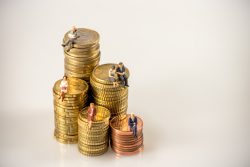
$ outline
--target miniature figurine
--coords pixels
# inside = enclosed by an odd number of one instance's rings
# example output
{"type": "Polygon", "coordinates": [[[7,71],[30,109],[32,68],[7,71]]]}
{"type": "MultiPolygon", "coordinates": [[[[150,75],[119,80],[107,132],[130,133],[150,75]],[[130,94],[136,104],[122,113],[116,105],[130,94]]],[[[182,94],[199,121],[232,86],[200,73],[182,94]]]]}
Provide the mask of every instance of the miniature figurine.
{"type": "Polygon", "coordinates": [[[80,36],[77,35],[77,29],[74,25],[72,28],[72,29],[68,34],[68,38],[69,38],[66,42],[62,44],[63,47],[67,46],[67,50],[65,51],[69,52],[71,48],[72,50],[73,46],[73,45],[76,39],[80,37],[80,36]]]}
{"type": "Polygon", "coordinates": [[[91,129],[92,125],[92,123],[96,114],[96,109],[94,103],[90,103],[90,106],[87,111],[88,115],[88,119],[87,117],[89,129],[91,129]]]}
{"type": "Polygon", "coordinates": [[[109,79],[112,83],[113,81],[113,86],[116,87],[114,86],[118,86],[118,82],[117,78],[116,69],[117,67],[114,65],[110,68],[109,73],[109,79]]]}
{"type": "Polygon", "coordinates": [[[125,71],[125,67],[121,61],[118,65],[117,70],[116,68],[116,72],[118,75],[119,80],[122,82],[122,85],[128,87],[129,85],[128,84],[127,77],[125,71]]]}
{"type": "Polygon", "coordinates": [[[59,97],[59,99],[61,99],[62,103],[65,97],[65,93],[66,94],[68,89],[68,85],[67,76],[64,76],[63,79],[60,84],[61,93],[59,97]]]}
{"type": "Polygon", "coordinates": [[[128,120],[128,124],[130,128],[130,130],[132,130],[134,137],[137,137],[137,117],[132,113],[131,112],[129,119],[128,120]]]}

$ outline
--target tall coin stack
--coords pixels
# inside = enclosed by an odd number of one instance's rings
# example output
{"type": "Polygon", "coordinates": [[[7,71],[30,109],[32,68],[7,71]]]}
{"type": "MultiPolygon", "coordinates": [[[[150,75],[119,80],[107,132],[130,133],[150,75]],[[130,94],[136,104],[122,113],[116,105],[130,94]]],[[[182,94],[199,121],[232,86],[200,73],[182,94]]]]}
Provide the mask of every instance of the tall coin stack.
{"type": "MultiPolygon", "coordinates": [[[[74,41],[73,48],[68,51],[66,47],[65,46],[64,53],[65,56],[64,61],[64,68],[66,76],[71,77],[79,78],[84,80],[88,82],[92,71],[99,63],[100,59],[100,51],[99,38],[99,34],[95,31],[89,29],[83,28],[78,28],[77,30],[77,34],[78,38],[74,41]]],[[[67,32],[64,37],[63,42],[64,43],[69,40],[68,33],[70,32],[67,32]]]]}
{"type": "Polygon", "coordinates": [[[129,115],[125,116],[127,117],[121,119],[121,117],[115,117],[110,121],[111,133],[111,141],[110,141],[112,149],[118,154],[127,155],[129,155],[137,153],[142,150],[143,146],[143,122],[141,118],[137,117],[137,137],[134,136],[128,125],[128,121],[129,115]]]}
{"type": "Polygon", "coordinates": [[[78,115],[80,110],[87,105],[88,96],[87,94],[89,85],[85,81],[75,78],[69,78],[67,79],[68,83],[68,87],[67,92],[63,101],[59,98],[61,93],[60,86],[61,80],[56,81],[53,88],[54,104],[54,108],[55,128],[54,135],[59,142],[67,144],[68,143],[77,143],[78,139],[78,115]]]}
{"type": "MultiPolygon", "coordinates": [[[[91,90],[92,95],[94,103],[98,105],[103,106],[109,109],[111,113],[111,119],[115,116],[119,116],[123,114],[126,114],[128,106],[128,88],[123,86],[120,84],[116,86],[112,85],[114,84],[109,79],[109,71],[111,67],[116,64],[104,64],[98,66],[94,69],[90,78],[91,90]]],[[[126,67],[126,72],[128,78],[129,76],[129,72],[127,68],[126,67]]]]}
{"type": "Polygon", "coordinates": [[[90,127],[89,129],[87,117],[88,119],[88,112],[87,114],[88,107],[84,108],[79,115],[78,122],[78,133],[79,137],[78,144],[79,151],[83,154],[89,156],[95,156],[103,154],[108,150],[109,142],[109,133],[108,135],[109,125],[110,114],[109,110],[101,106],[95,106],[96,110],[96,114],[92,123],[91,129],[90,127]]]}

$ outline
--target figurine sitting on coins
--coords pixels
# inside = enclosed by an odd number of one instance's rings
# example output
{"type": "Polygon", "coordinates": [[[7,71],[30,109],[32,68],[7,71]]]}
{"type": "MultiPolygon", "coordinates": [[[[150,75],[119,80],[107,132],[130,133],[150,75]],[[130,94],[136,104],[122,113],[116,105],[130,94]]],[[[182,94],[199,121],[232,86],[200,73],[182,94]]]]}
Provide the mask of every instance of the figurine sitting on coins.
{"type": "Polygon", "coordinates": [[[59,97],[59,99],[63,100],[61,101],[63,102],[65,95],[66,94],[68,89],[68,85],[67,76],[64,76],[60,84],[60,89],[61,93],[59,97]]]}
{"type": "Polygon", "coordinates": [[[132,130],[134,138],[135,137],[137,137],[137,118],[132,112],[128,120],[128,124],[130,128],[130,130],[132,130]]]}
{"type": "Polygon", "coordinates": [[[68,34],[68,38],[69,38],[66,42],[62,44],[63,47],[67,46],[67,50],[65,51],[69,52],[71,48],[72,49],[73,48],[73,44],[74,44],[76,39],[80,37],[80,36],[77,35],[77,29],[74,25],[72,28],[72,29],[68,34]]]}
{"type": "Polygon", "coordinates": [[[88,119],[88,126],[90,130],[92,126],[92,122],[94,121],[94,118],[96,114],[96,109],[94,103],[90,103],[90,106],[87,111],[88,115],[87,121],[88,119]]]}
{"type": "Polygon", "coordinates": [[[116,72],[120,81],[121,81],[122,85],[128,87],[129,85],[128,84],[127,77],[125,71],[125,67],[121,61],[118,65],[118,68],[117,66],[116,72]]]}
{"type": "Polygon", "coordinates": [[[113,84],[114,87],[119,85],[118,81],[118,77],[116,73],[116,68],[117,68],[114,64],[109,71],[109,80],[114,83],[113,84]]]}

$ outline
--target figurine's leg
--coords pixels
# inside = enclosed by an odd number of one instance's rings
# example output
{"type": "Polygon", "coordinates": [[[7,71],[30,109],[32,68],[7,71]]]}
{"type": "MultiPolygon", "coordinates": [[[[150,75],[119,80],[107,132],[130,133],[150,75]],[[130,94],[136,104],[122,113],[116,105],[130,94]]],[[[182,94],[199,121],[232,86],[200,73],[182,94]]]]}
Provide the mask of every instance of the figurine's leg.
{"type": "Polygon", "coordinates": [[[65,93],[63,91],[61,95],[62,97],[61,101],[63,102],[65,95],[65,93]]]}
{"type": "Polygon", "coordinates": [[[135,133],[135,137],[137,137],[137,126],[134,127],[135,133]]]}
{"type": "Polygon", "coordinates": [[[70,41],[68,45],[67,52],[69,52],[73,45],[72,41],[70,41]]]}
{"type": "Polygon", "coordinates": [[[124,77],[125,86],[128,86],[128,80],[126,75],[122,76],[124,77]]]}
{"type": "Polygon", "coordinates": [[[92,121],[89,121],[89,125],[88,123],[89,126],[89,130],[92,126],[92,121]]]}
{"type": "Polygon", "coordinates": [[[125,85],[125,83],[124,78],[121,74],[119,77],[121,82],[124,87],[125,85]]]}
{"type": "Polygon", "coordinates": [[[68,45],[70,40],[67,40],[66,42],[61,45],[64,47],[68,45]]]}

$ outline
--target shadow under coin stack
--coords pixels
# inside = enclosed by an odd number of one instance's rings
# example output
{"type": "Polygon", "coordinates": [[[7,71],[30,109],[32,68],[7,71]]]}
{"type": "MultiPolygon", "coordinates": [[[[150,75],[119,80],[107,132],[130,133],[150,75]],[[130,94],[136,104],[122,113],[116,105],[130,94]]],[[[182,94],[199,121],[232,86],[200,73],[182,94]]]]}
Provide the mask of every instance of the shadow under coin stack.
{"type": "Polygon", "coordinates": [[[88,112],[87,114],[88,107],[84,108],[79,115],[78,122],[78,138],[79,136],[78,145],[79,151],[83,154],[89,156],[97,156],[103,154],[108,150],[109,142],[109,132],[108,134],[109,127],[110,111],[107,109],[101,106],[95,106],[96,110],[96,114],[94,120],[93,120],[91,128],[90,127],[89,129],[87,117],[88,119],[88,112]]]}
{"type": "MultiPolygon", "coordinates": [[[[104,64],[98,66],[94,69],[90,78],[91,90],[91,94],[93,98],[94,103],[98,105],[103,106],[109,109],[111,113],[111,118],[122,115],[126,114],[128,106],[128,88],[123,86],[120,84],[117,86],[113,86],[113,81],[112,83],[109,79],[109,71],[111,67],[116,64],[104,64]]],[[[129,76],[129,72],[127,68],[126,67],[126,72],[128,78],[129,76]]]]}
{"type": "Polygon", "coordinates": [[[134,137],[133,133],[130,129],[128,125],[128,120],[129,116],[128,114],[125,118],[117,117],[113,118],[110,122],[111,132],[111,141],[110,141],[112,149],[118,154],[125,155],[131,155],[137,153],[142,150],[143,146],[143,121],[138,116],[137,119],[137,137],[134,137]]]}
{"type": "Polygon", "coordinates": [[[59,99],[60,95],[60,84],[62,80],[58,80],[54,85],[53,89],[54,101],[54,110],[55,124],[55,128],[54,135],[59,142],[67,144],[68,143],[77,143],[78,139],[78,115],[80,110],[87,105],[88,96],[87,94],[89,85],[85,81],[75,78],[68,78],[67,80],[69,85],[68,87],[68,91],[65,95],[65,96],[63,103],[61,99],[59,99]]]}
{"type": "MultiPolygon", "coordinates": [[[[65,47],[64,52],[65,57],[64,60],[64,67],[66,76],[71,77],[79,78],[89,82],[89,78],[93,69],[99,64],[100,59],[100,55],[99,34],[95,31],[89,29],[83,28],[78,28],[77,30],[77,34],[78,38],[74,41],[73,48],[68,51],[67,52],[67,47],[65,47]]],[[[63,42],[64,43],[69,40],[68,35],[69,32],[67,32],[64,37],[63,42]]]]}

